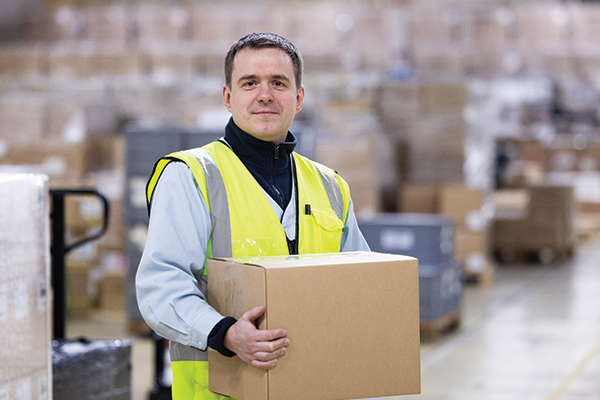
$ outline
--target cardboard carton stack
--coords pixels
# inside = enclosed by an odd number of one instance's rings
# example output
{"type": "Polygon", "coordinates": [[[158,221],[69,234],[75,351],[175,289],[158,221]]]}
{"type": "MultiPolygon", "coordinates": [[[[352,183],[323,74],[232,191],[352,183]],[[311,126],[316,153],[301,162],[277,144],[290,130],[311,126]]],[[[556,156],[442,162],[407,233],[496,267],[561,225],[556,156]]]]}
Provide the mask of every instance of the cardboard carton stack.
{"type": "Polygon", "coordinates": [[[490,285],[493,278],[494,268],[491,262],[489,244],[490,239],[489,224],[490,215],[486,215],[486,204],[485,193],[480,189],[475,189],[457,185],[445,185],[440,188],[439,197],[439,212],[451,218],[455,225],[454,248],[455,258],[461,262],[463,276],[467,279],[471,279],[484,286],[490,285]]]}
{"type": "Polygon", "coordinates": [[[134,25],[131,21],[135,20],[133,13],[133,8],[129,5],[122,3],[115,3],[108,5],[90,4],[83,7],[83,11],[86,25],[85,34],[85,39],[96,42],[109,42],[123,44],[133,39],[134,31],[134,25]]]}
{"type": "Polygon", "coordinates": [[[3,151],[0,155],[0,164],[10,165],[35,166],[38,171],[50,175],[51,183],[70,180],[80,180],[97,166],[100,156],[99,150],[108,151],[103,156],[114,159],[110,154],[114,149],[98,147],[96,143],[111,142],[117,147],[118,140],[115,133],[118,121],[115,107],[109,102],[103,99],[91,100],[83,98],[71,99],[44,93],[43,94],[24,92],[17,94],[6,94],[0,97],[0,132],[2,136],[3,151]]]}
{"type": "Polygon", "coordinates": [[[455,259],[459,261],[464,278],[484,286],[491,284],[494,272],[494,266],[491,261],[490,240],[490,223],[493,211],[487,201],[487,195],[483,190],[475,188],[469,188],[463,185],[455,184],[444,184],[440,185],[405,185],[400,188],[398,209],[404,213],[417,213],[442,214],[453,222],[454,228],[453,252],[455,259]]]}
{"type": "Polygon", "coordinates": [[[356,215],[376,213],[382,211],[380,178],[378,172],[378,144],[376,135],[344,135],[336,137],[331,136],[319,141],[316,149],[315,160],[337,171],[347,182],[350,188],[356,215]]]}
{"type": "Polygon", "coordinates": [[[381,88],[381,94],[377,99],[377,107],[383,129],[395,140],[397,149],[396,159],[400,176],[399,184],[406,183],[424,185],[443,183],[460,183],[464,181],[465,143],[467,136],[467,125],[463,118],[463,110],[468,103],[469,93],[465,83],[454,81],[427,80],[387,85],[381,88]]]}
{"type": "MultiPolygon", "coordinates": [[[[74,98],[64,94],[36,93],[24,92],[17,94],[10,93],[0,96],[0,130],[1,136],[0,171],[15,173],[42,173],[49,176],[49,187],[54,188],[95,188],[106,195],[113,206],[109,226],[109,232],[100,240],[73,250],[67,257],[67,264],[70,312],[72,316],[85,316],[94,305],[99,278],[95,269],[124,270],[123,261],[117,256],[124,253],[125,243],[120,204],[123,190],[124,150],[123,138],[116,134],[118,121],[116,105],[109,100],[81,95],[74,98]]],[[[66,230],[68,243],[72,243],[100,227],[102,216],[101,204],[98,200],[82,197],[68,197],[66,206],[67,222],[66,230]]]]}
{"type": "Polygon", "coordinates": [[[541,8],[538,4],[520,4],[515,7],[517,38],[517,45],[525,61],[525,68],[533,73],[543,73],[555,77],[559,77],[570,74],[574,69],[573,61],[569,45],[569,32],[571,24],[568,8],[562,4],[554,3],[541,8]]]}
{"type": "Polygon", "coordinates": [[[600,204],[600,196],[598,188],[598,179],[600,160],[598,148],[598,143],[585,139],[583,135],[559,134],[554,137],[552,141],[526,140],[516,140],[504,139],[497,142],[511,157],[500,182],[503,189],[515,189],[522,188],[526,189],[539,185],[548,184],[572,186],[575,205],[575,216],[572,221],[576,236],[584,240],[595,234],[598,230],[598,222],[593,210],[597,208],[595,204],[600,204]]]}
{"type": "Polygon", "coordinates": [[[45,400],[51,399],[52,388],[50,354],[51,335],[50,330],[51,305],[49,268],[50,264],[48,188],[46,178],[40,175],[8,175],[0,174],[0,255],[0,332],[3,342],[0,348],[0,396],[11,399],[28,399],[35,398],[45,400]]]}
{"type": "Polygon", "coordinates": [[[465,39],[465,54],[464,68],[466,74],[487,77],[491,77],[516,71],[519,66],[515,49],[513,45],[515,33],[514,23],[515,19],[513,10],[507,7],[502,7],[495,9],[485,8],[475,9],[465,15],[464,27],[465,39]]]}
{"type": "Polygon", "coordinates": [[[414,70],[418,75],[428,77],[435,76],[462,77],[464,68],[464,45],[460,14],[460,10],[456,9],[430,6],[423,7],[411,7],[410,12],[410,18],[409,22],[412,32],[411,39],[414,70]]]}
{"type": "Polygon", "coordinates": [[[496,208],[500,210],[518,210],[518,212],[500,214],[493,223],[493,250],[501,260],[506,262],[521,261],[540,261],[546,263],[564,259],[572,255],[575,249],[575,237],[573,228],[574,208],[573,188],[568,186],[532,186],[525,189],[511,193],[507,193],[500,197],[504,193],[500,191],[496,193],[496,208]]]}
{"type": "Polygon", "coordinates": [[[570,47],[574,52],[580,56],[580,60],[583,65],[584,70],[591,76],[597,75],[597,61],[600,54],[600,45],[596,39],[600,33],[599,31],[600,21],[600,10],[597,5],[588,3],[569,8],[569,12],[571,23],[570,47]]]}

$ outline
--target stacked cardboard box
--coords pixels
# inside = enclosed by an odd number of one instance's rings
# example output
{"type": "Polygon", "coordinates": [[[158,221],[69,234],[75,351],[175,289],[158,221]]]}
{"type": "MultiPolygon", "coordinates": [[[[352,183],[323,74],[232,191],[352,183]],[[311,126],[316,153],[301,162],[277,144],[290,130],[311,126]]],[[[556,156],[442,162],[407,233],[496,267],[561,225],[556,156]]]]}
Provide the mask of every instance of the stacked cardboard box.
{"type": "Polygon", "coordinates": [[[516,66],[510,62],[510,56],[514,50],[512,44],[514,40],[514,12],[507,7],[494,9],[486,8],[474,9],[469,13],[465,13],[464,27],[465,33],[465,72],[470,75],[489,77],[512,72],[516,66]]]}
{"type": "Polygon", "coordinates": [[[0,175],[0,255],[0,336],[4,339],[0,351],[0,396],[11,399],[27,399],[36,398],[46,400],[51,399],[50,328],[50,318],[51,314],[49,268],[50,263],[48,230],[49,226],[48,218],[49,214],[46,177],[38,175],[0,175]]]}
{"type": "Polygon", "coordinates": [[[97,66],[99,75],[108,77],[113,76],[137,76],[145,74],[145,59],[141,50],[132,48],[118,42],[112,42],[108,43],[102,43],[97,46],[97,66]]]}
{"type": "Polygon", "coordinates": [[[582,56],[589,55],[594,55],[596,58],[600,53],[600,45],[597,40],[600,34],[599,28],[600,26],[600,8],[595,4],[584,4],[572,5],[568,8],[571,22],[570,48],[582,56]]]}
{"type": "Polygon", "coordinates": [[[105,41],[125,43],[133,39],[134,29],[134,16],[132,7],[126,4],[118,3],[106,5],[91,4],[83,7],[83,11],[86,25],[85,36],[87,40],[101,42],[105,41]]]}
{"type": "Polygon", "coordinates": [[[568,48],[568,41],[570,22],[570,16],[565,5],[558,3],[541,6],[540,4],[531,3],[527,4],[518,4],[515,8],[516,21],[519,47],[525,56],[534,55],[539,55],[540,53],[551,54],[559,54],[568,48]]]}
{"type": "Polygon", "coordinates": [[[443,184],[441,185],[403,185],[400,191],[398,207],[401,212],[410,213],[425,213],[442,214],[451,219],[455,227],[453,247],[455,259],[460,262],[463,276],[468,279],[483,285],[490,284],[493,278],[494,268],[490,258],[490,232],[489,228],[491,216],[484,191],[476,188],[471,188],[456,184],[443,184]]]}
{"type": "Polygon", "coordinates": [[[126,277],[124,273],[108,273],[103,276],[100,283],[99,296],[99,308],[107,310],[124,310],[126,305],[126,289],[125,285],[126,281],[126,277]]]}
{"type": "MultiPolygon", "coordinates": [[[[55,188],[84,188],[95,187],[109,197],[113,209],[109,223],[109,232],[100,240],[72,250],[67,260],[69,280],[69,308],[72,316],[85,316],[91,310],[97,297],[94,290],[99,279],[94,279],[105,255],[125,252],[125,242],[120,203],[123,191],[122,187],[124,164],[124,145],[122,137],[114,133],[117,129],[118,123],[116,104],[103,98],[61,95],[46,93],[37,94],[24,93],[19,95],[11,94],[3,95],[0,100],[0,125],[1,139],[0,166],[3,171],[43,173],[49,177],[49,186],[55,188]]],[[[98,200],[81,197],[68,197],[66,204],[66,241],[72,243],[99,229],[102,217],[101,204],[98,200]]]]}
{"type": "Polygon", "coordinates": [[[65,41],[79,40],[83,38],[85,27],[85,19],[84,14],[80,8],[72,5],[52,6],[49,7],[41,5],[37,7],[30,7],[26,16],[23,28],[25,40],[34,42],[65,41]]]}
{"type": "Polygon", "coordinates": [[[399,187],[398,200],[397,208],[399,212],[406,213],[411,213],[434,214],[439,213],[439,190],[438,186],[432,185],[419,185],[405,184],[399,187]]]}
{"type": "Polygon", "coordinates": [[[175,45],[172,44],[168,45],[158,45],[148,46],[145,51],[145,54],[148,65],[148,69],[155,75],[166,75],[180,77],[192,77],[198,73],[200,69],[199,61],[195,48],[189,44],[183,44],[175,45]]]}
{"type": "MultiPolygon", "coordinates": [[[[574,209],[573,187],[565,186],[533,186],[526,189],[527,198],[525,215],[508,218],[496,218],[493,225],[493,251],[504,261],[527,261],[531,259],[547,262],[563,259],[572,255],[575,247],[574,224],[574,209]]],[[[517,195],[522,196],[521,192],[510,196],[506,196],[505,199],[513,198],[517,195]]],[[[503,204],[498,204],[497,208],[502,208],[503,204]]],[[[514,202],[514,204],[522,204],[522,202],[514,202]]]]}
{"type": "Polygon", "coordinates": [[[375,213],[381,211],[381,192],[380,179],[378,171],[377,140],[375,135],[355,135],[329,136],[323,139],[319,139],[316,149],[315,160],[335,170],[347,181],[350,189],[356,215],[375,213]]]}
{"type": "Polygon", "coordinates": [[[453,220],[455,227],[454,251],[456,259],[461,262],[463,274],[467,279],[475,279],[479,284],[489,285],[493,277],[494,268],[490,260],[489,242],[490,238],[488,217],[485,213],[485,194],[481,189],[469,188],[459,185],[445,185],[440,188],[439,211],[453,220]]]}
{"type": "Polygon", "coordinates": [[[0,47],[0,76],[17,77],[21,76],[28,77],[43,75],[47,72],[47,51],[45,47],[38,45],[25,45],[15,44],[13,45],[0,47]]]}
{"type": "Polygon", "coordinates": [[[459,77],[463,75],[464,65],[464,58],[463,33],[461,27],[460,10],[449,8],[426,6],[424,7],[412,7],[410,11],[410,25],[412,33],[412,53],[415,72],[421,76],[440,76],[440,74],[453,77],[459,77]]]}
{"type": "Polygon", "coordinates": [[[157,41],[167,41],[172,42],[186,40],[190,38],[191,31],[190,22],[190,13],[189,8],[175,5],[171,6],[163,4],[141,3],[136,6],[135,10],[138,39],[141,43],[149,43],[157,41]]]}
{"type": "Polygon", "coordinates": [[[397,159],[399,163],[398,169],[401,177],[400,183],[427,185],[448,182],[460,183],[464,181],[465,147],[465,140],[467,136],[467,125],[463,118],[463,110],[468,103],[469,93],[465,83],[452,81],[438,81],[426,80],[387,85],[376,99],[376,106],[379,111],[379,118],[385,131],[394,138],[397,144],[397,159]]]}

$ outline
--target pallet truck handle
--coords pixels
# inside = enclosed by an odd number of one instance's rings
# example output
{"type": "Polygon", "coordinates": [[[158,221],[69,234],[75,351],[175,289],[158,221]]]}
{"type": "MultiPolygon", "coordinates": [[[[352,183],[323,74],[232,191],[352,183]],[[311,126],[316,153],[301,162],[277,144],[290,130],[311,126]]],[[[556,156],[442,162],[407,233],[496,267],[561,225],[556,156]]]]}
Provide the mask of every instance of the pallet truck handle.
{"type": "Polygon", "coordinates": [[[65,255],[74,248],[96,239],[105,234],[108,228],[109,214],[109,203],[105,196],[93,189],[50,189],[50,194],[52,207],[51,214],[52,229],[51,248],[52,257],[51,266],[51,273],[52,287],[54,292],[53,301],[53,327],[54,339],[65,339],[66,303],[66,298],[65,281],[66,277],[65,268],[65,255]],[[79,240],[69,245],[65,244],[65,197],[71,195],[92,195],[97,197],[103,202],[103,216],[102,227],[99,232],[79,240]]]}

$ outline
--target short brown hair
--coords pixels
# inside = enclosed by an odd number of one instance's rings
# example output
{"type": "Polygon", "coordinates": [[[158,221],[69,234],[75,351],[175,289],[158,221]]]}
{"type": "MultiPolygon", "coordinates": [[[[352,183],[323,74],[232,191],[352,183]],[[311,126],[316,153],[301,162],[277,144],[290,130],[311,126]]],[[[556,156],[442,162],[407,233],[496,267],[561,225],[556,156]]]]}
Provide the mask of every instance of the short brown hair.
{"type": "Polygon", "coordinates": [[[253,49],[270,48],[277,48],[287,53],[290,57],[293,65],[296,84],[296,87],[300,87],[302,81],[303,65],[302,57],[295,46],[286,39],[278,35],[271,33],[253,33],[243,37],[231,46],[225,58],[224,69],[225,77],[227,86],[231,89],[231,82],[234,56],[241,50],[247,48],[253,49]]]}

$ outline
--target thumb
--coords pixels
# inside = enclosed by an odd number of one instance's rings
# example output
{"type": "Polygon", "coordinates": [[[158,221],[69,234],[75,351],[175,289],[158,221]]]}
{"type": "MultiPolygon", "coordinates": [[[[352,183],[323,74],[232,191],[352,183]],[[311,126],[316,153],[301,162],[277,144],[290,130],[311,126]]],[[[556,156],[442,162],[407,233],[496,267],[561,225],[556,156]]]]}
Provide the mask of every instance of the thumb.
{"type": "Polygon", "coordinates": [[[246,319],[251,322],[253,322],[263,314],[265,310],[265,306],[260,306],[252,309],[248,311],[244,314],[242,318],[246,319]]]}

